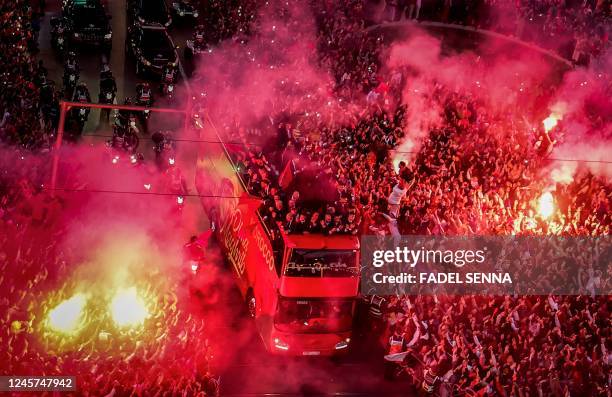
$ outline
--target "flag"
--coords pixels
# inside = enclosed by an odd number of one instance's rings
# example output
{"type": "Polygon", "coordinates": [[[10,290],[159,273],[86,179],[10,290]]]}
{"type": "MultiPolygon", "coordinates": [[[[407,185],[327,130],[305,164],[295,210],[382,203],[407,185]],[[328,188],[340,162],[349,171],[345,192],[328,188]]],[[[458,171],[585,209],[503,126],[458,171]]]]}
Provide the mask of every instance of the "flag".
{"type": "Polygon", "coordinates": [[[288,162],[284,168],[279,177],[279,184],[282,189],[286,189],[291,183],[293,181],[294,175],[294,167],[293,160],[292,160],[288,162]]]}

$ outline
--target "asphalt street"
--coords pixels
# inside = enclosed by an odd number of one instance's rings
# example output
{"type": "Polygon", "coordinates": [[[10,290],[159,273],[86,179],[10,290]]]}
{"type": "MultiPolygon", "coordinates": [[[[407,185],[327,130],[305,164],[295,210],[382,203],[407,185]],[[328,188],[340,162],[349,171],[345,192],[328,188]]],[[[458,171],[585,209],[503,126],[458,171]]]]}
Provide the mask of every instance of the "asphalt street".
{"type": "MultiPolygon", "coordinates": [[[[113,34],[111,55],[107,61],[114,75],[118,89],[115,103],[122,104],[125,97],[135,97],[137,83],[146,81],[150,83],[154,94],[155,106],[181,109],[185,108],[187,90],[183,71],[181,67],[182,78],[178,81],[175,98],[168,101],[156,92],[160,82],[152,79],[143,79],[136,76],[134,60],[126,56],[127,21],[125,0],[102,0],[107,12],[111,17],[111,25],[113,34]]],[[[55,82],[57,88],[62,88],[62,79],[64,68],[64,61],[52,47],[50,19],[61,15],[61,0],[47,0],[47,5],[39,36],[39,57],[43,62],[49,73],[49,78],[55,82]]],[[[149,134],[140,133],[140,145],[137,151],[143,154],[147,162],[151,164],[154,157],[153,146],[149,135],[156,130],[171,131],[173,136],[189,139],[193,137],[194,131],[183,131],[185,123],[185,115],[152,112],[149,121],[149,134]]],[[[80,69],[79,81],[87,84],[93,102],[97,102],[99,91],[99,75],[104,60],[101,49],[94,47],[80,46],[74,48],[80,69]]],[[[100,110],[92,109],[84,128],[81,141],[81,145],[102,146],[112,137],[112,129],[108,122],[101,117],[100,110]]],[[[209,222],[201,215],[201,207],[197,197],[187,197],[185,203],[184,218],[189,218],[184,231],[185,239],[207,228],[209,222]]],[[[189,193],[196,193],[193,173],[197,155],[197,144],[178,143],[181,158],[177,160],[187,180],[189,193]]],[[[169,30],[182,62],[183,50],[186,40],[192,36],[193,20],[175,21],[169,30]]]]}
{"type": "MultiPolygon", "coordinates": [[[[245,317],[242,300],[232,282],[226,282],[221,292],[222,299],[212,307],[204,305],[196,298],[193,302],[194,314],[203,316],[208,320],[211,344],[217,356],[213,363],[213,370],[221,375],[222,396],[300,396],[313,395],[346,396],[403,396],[411,394],[407,385],[402,382],[388,382],[383,380],[382,354],[376,342],[371,340],[363,333],[354,334],[352,350],[347,356],[339,358],[313,358],[276,356],[266,352],[251,319],[245,317]]],[[[113,34],[110,65],[118,87],[117,102],[121,104],[126,96],[134,97],[136,84],[142,80],[136,76],[134,61],[126,56],[125,46],[127,30],[124,0],[105,0],[106,11],[110,14],[113,34]]],[[[49,72],[49,77],[58,87],[62,85],[63,62],[51,47],[50,28],[50,19],[61,14],[61,0],[47,0],[47,7],[39,37],[40,58],[49,72]]],[[[98,99],[99,75],[102,63],[101,53],[97,48],[78,48],[78,60],[81,71],[80,80],[87,84],[93,102],[98,99]]],[[[100,116],[99,110],[92,110],[83,132],[82,145],[103,145],[112,134],[111,128],[100,116]]],[[[209,225],[203,214],[197,197],[189,197],[185,203],[185,218],[189,218],[184,231],[186,242],[188,236],[205,230],[209,225]]],[[[186,177],[190,193],[197,193],[193,184],[198,145],[181,142],[179,162],[186,177]]],[[[184,118],[152,113],[150,123],[151,129],[167,129],[184,138],[198,138],[193,131],[183,131],[184,118]]],[[[169,31],[182,60],[185,41],[191,37],[194,21],[175,21],[169,31]]],[[[183,103],[179,95],[186,92],[185,79],[179,80],[178,95],[174,103],[156,102],[156,106],[182,107],[183,103]]],[[[147,162],[152,160],[152,146],[147,136],[142,135],[139,151],[143,153],[147,162]]],[[[222,277],[229,279],[229,271],[222,270],[222,277]]],[[[158,86],[158,82],[151,81],[153,89],[158,86]]]]}

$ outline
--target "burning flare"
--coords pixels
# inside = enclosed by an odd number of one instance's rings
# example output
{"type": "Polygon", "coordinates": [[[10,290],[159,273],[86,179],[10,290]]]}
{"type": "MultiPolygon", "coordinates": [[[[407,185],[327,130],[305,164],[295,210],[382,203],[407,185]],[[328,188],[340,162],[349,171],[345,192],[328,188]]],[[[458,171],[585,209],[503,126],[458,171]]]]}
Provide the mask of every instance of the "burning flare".
{"type": "Polygon", "coordinates": [[[67,334],[74,333],[79,329],[82,324],[83,316],[83,309],[85,305],[86,299],[85,295],[81,294],[77,294],[72,297],[64,301],[49,312],[48,317],[48,323],[51,328],[56,331],[67,334]]]}
{"type": "Polygon", "coordinates": [[[555,127],[558,123],[558,122],[562,117],[559,115],[555,113],[551,113],[547,118],[543,120],[543,125],[546,132],[548,132],[555,127]]]}
{"type": "Polygon", "coordinates": [[[135,286],[130,288],[119,290],[115,295],[111,303],[111,314],[117,326],[122,327],[132,327],[140,325],[149,317],[149,312],[142,298],[138,296],[135,286]]]}
{"type": "Polygon", "coordinates": [[[549,218],[553,214],[554,210],[554,201],[553,196],[551,192],[545,192],[540,196],[539,201],[539,213],[544,219],[549,218]]]}

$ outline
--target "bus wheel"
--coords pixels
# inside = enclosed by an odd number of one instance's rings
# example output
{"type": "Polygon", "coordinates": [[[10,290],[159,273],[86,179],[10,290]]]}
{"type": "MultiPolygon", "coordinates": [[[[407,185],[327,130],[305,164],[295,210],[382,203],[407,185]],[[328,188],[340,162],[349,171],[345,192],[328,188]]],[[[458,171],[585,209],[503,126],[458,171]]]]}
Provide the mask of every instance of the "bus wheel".
{"type": "Polygon", "coordinates": [[[256,299],[251,291],[247,296],[247,309],[249,317],[254,318],[256,317],[256,313],[257,309],[256,299]]]}

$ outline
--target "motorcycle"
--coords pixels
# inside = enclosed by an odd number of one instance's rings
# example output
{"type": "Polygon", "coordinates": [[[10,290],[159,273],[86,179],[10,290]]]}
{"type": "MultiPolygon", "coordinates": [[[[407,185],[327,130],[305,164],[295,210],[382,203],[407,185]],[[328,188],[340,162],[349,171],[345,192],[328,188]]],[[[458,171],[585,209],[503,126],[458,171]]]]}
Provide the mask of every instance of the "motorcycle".
{"type": "Polygon", "coordinates": [[[66,30],[61,19],[57,18],[51,18],[51,42],[52,46],[58,53],[62,58],[65,52],[66,44],[66,30]]]}
{"type": "Polygon", "coordinates": [[[46,106],[50,104],[53,100],[54,95],[55,91],[55,82],[51,80],[45,80],[40,89],[40,102],[41,106],[46,106]]]}
{"type": "Polygon", "coordinates": [[[193,128],[200,130],[204,128],[204,122],[206,105],[205,100],[205,95],[203,92],[198,101],[198,97],[194,96],[193,98],[192,117],[191,117],[193,128]]]}
{"type": "Polygon", "coordinates": [[[184,262],[185,264],[183,268],[186,274],[185,274],[188,279],[198,274],[202,270],[204,262],[206,257],[205,252],[205,242],[199,239],[194,235],[190,240],[190,242],[184,245],[184,262]]]}
{"type": "Polygon", "coordinates": [[[206,45],[203,41],[192,39],[190,40],[186,40],[186,44],[184,52],[184,55],[187,60],[192,60],[196,56],[206,51],[206,45]]]}
{"type": "Polygon", "coordinates": [[[152,139],[154,143],[154,149],[156,160],[158,166],[161,171],[165,171],[169,167],[174,165],[175,159],[175,146],[173,141],[165,134],[161,132],[157,132],[152,135],[152,139]]]}
{"type": "MultiPolygon", "coordinates": [[[[147,87],[139,86],[141,87],[137,88],[138,94],[135,104],[139,106],[151,107],[153,103],[153,99],[152,97],[151,90],[147,87]]],[[[148,120],[150,116],[150,109],[145,109],[140,115],[140,119],[145,135],[148,131],[148,120]]]]}
{"type": "Polygon", "coordinates": [[[166,180],[168,188],[168,193],[176,197],[176,208],[175,206],[176,214],[180,216],[182,213],[185,203],[185,198],[188,193],[188,188],[183,174],[180,168],[178,168],[175,164],[173,160],[167,168],[164,173],[164,177],[166,180]]]}
{"type": "Polygon", "coordinates": [[[115,99],[115,92],[107,89],[100,92],[99,97],[99,103],[108,104],[113,104],[115,99]]]}
{"type": "Polygon", "coordinates": [[[163,95],[169,100],[171,100],[174,94],[174,89],[175,87],[173,83],[169,83],[171,84],[164,85],[163,95]]]}
{"type": "MultiPolygon", "coordinates": [[[[116,94],[114,90],[110,84],[109,86],[101,88],[99,95],[98,102],[102,104],[113,104],[115,100],[115,96],[116,94]]],[[[108,123],[110,113],[110,109],[102,109],[102,114],[105,118],[108,123]]]]}
{"type": "Polygon", "coordinates": [[[135,154],[139,144],[138,130],[136,126],[135,117],[131,114],[128,126],[123,127],[116,124],[113,127],[113,136],[108,143],[109,146],[115,149],[130,153],[135,154]]]}
{"type": "Polygon", "coordinates": [[[79,76],[78,72],[75,70],[66,69],[64,73],[63,80],[65,94],[66,98],[71,98],[74,91],[78,82],[79,76]]]}
{"type": "MultiPolygon", "coordinates": [[[[127,155],[125,148],[120,146],[118,147],[113,146],[113,140],[109,140],[106,144],[110,151],[111,160],[112,164],[122,164],[124,163],[129,164],[134,167],[138,167],[144,164],[145,161],[143,153],[130,153],[128,150],[127,155]]],[[[147,186],[150,188],[150,185],[144,185],[147,186]]]]}
{"type": "MultiPolygon", "coordinates": [[[[90,113],[90,109],[87,107],[75,107],[74,110],[75,116],[73,117],[77,120],[80,130],[82,131],[90,113]]],[[[90,99],[88,91],[84,87],[79,86],[76,90],[74,101],[81,103],[88,103],[90,99]]]]}
{"type": "Polygon", "coordinates": [[[160,90],[163,96],[165,96],[170,101],[174,95],[175,85],[175,73],[169,73],[165,73],[162,78],[162,81],[160,85],[160,90]]]}
{"type": "MultiPolygon", "coordinates": [[[[82,131],[87,121],[90,112],[89,108],[82,107],[84,108],[75,108],[74,111],[75,112],[74,117],[78,123],[79,128],[82,133],[82,131]]],[[[82,101],[82,100],[78,102],[86,103],[88,101],[82,101]]]]}

